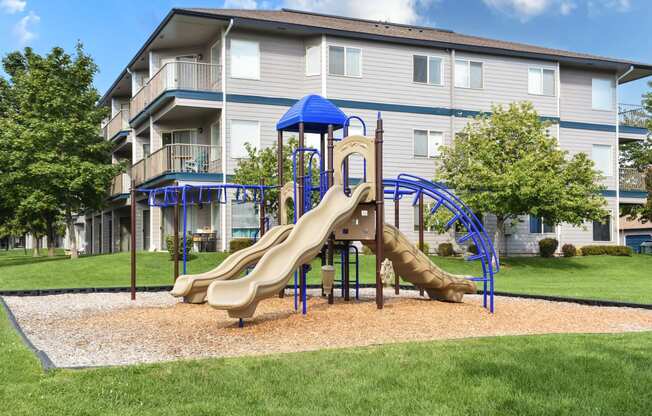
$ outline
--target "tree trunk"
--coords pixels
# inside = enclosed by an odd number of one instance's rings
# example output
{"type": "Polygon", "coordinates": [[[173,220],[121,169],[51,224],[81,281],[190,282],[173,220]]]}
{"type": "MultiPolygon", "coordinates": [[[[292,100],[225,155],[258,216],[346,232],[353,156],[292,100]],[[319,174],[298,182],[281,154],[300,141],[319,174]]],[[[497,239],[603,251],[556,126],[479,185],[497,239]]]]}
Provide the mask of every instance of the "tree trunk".
{"type": "Polygon", "coordinates": [[[496,250],[496,254],[499,260],[501,256],[506,254],[505,237],[505,219],[500,216],[496,216],[496,229],[494,235],[494,246],[496,250]]]}
{"type": "Polygon", "coordinates": [[[33,237],[33,257],[38,257],[40,256],[39,247],[40,242],[40,238],[36,237],[33,237]]]}
{"type": "Polygon", "coordinates": [[[54,225],[50,222],[49,221],[47,228],[48,228],[47,237],[47,256],[50,257],[54,257],[55,255],[55,246],[54,244],[56,235],[55,237],[54,225]]]}
{"type": "Polygon", "coordinates": [[[78,257],[77,244],[73,218],[71,213],[68,210],[66,213],[66,225],[69,237],[69,243],[70,259],[77,259],[78,257]]]}

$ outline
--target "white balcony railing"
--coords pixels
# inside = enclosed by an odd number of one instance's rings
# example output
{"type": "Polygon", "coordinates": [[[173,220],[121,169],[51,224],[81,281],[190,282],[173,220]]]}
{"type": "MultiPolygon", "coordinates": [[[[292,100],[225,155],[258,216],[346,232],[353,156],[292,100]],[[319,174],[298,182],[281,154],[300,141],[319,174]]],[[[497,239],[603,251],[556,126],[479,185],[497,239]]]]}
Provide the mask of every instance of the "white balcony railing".
{"type": "Polygon", "coordinates": [[[120,173],[113,179],[110,190],[109,195],[112,196],[116,195],[129,193],[131,188],[131,175],[128,173],[120,173]]]}
{"type": "Polygon", "coordinates": [[[646,191],[645,180],[645,173],[640,172],[636,169],[632,168],[620,168],[619,183],[621,191],[646,191]]]}
{"type": "Polygon", "coordinates": [[[634,127],[640,127],[645,128],[650,117],[650,113],[641,105],[619,104],[619,121],[621,125],[629,126],[634,127]]]}
{"type": "Polygon", "coordinates": [[[221,146],[186,144],[172,144],[164,146],[133,165],[131,170],[135,183],[140,184],[148,180],[166,173],[177,173],[181,172],[192,173],[217,173],[221,172],[221,146]]]}
{"type": "Polygon", "coordinates": [[[191,62],[176,61],[164,64],[136,94],[132,97],[130,109],[132,118],[139,113],[165,91],[179,89],[197,91],[219,91],[221,74],[220,66],[211,64],[191,62]]]}
{"type": "Polygon", "coordinates": [[[108,121],[104,128],[104,137],[108,140],[113,138],[117,134],[121,131],[125,131],[130,129],[129,122],[129,111],[125,110],[120,110],[115,116],[108,121]]]}

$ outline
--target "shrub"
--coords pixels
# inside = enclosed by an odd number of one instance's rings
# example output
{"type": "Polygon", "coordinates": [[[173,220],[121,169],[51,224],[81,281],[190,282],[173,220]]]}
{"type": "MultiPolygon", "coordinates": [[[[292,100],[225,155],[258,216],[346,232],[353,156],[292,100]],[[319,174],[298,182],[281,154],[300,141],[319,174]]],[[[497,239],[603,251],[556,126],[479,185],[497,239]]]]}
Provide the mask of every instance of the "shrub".
{"type": "Polygon", "coordinates": [[[539,249],[541,257],[549,258],[554,256],[554,254],[558,246],[558,241],[553,238],[545,238],[539,241],[539,249]]]}
{"type": "Polygon", "coordinates": [[[438,247],[438,252],[439,256],[446,257],[452,256],[455,254],[453,249],[453,245],[450,243],[440,243],[438,247]]]}
{"type": "Polygon", "coordinates": [[[470,254],[474,255],[478,254],[478,249],[476,245],[474,244],[469,244],[467,248],[467,250],[470,254]]]}
{"type": "Polygon", "coordinates": [[[372,255],[373,253],[371,249],[368,246],[364,245],[362,247],[362,254],[365,255],[372,255]]]}
{"type": "Polygon", "coordinates": [[[572,244],[566,244],[562,245],[562,252],[564,257],[573,257],[577,255],[577,251],[576,247],[572,244]]]}
{"type": "Polygon", "coordinates": [[[587,246],[582,246],[581,251],[583,256],[600,255],[623,256],[632,256],[632,250],[629,246],[613,245],[589,245],[587,246]]]}
{"type": "MultiPolygon", "coordinates": [[[[165,240],[168,253],[170,254],[170,260],[174,260],[174,235],[167,235],[165,240]]],[[[190,254],[193,244],[191,235],[188,234],[186,244],[186,260],[190,260],[191,256],[190,254]]],[[[179,237],[179,244],[178,248],[179,258],[181,261],[183,258],[183,245],[182,234],[179,237]]]]}
{"type": "Polygon", "coordinates": [[[229,249],[230,253],[234,253],[238,251],[251,246],[254,244],[254,240],[251,238],[235,238],[229,241],[229,249]]]}

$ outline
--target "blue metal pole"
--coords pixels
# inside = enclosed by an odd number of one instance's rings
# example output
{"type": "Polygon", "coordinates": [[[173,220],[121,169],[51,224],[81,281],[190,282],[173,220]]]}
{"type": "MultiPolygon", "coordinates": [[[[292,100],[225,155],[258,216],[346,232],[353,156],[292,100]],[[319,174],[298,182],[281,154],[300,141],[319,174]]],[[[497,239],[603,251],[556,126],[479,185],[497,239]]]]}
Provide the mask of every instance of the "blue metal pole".
{"type": "Polygon", "coordinates": [[[187,274],[187,215],[186,192],[186,188],[184,185],[182,193],[183,211],[183,275],[187,274]]]}
{"type": "MultiPolygon", "coordinates": [[[[307,285],[306,280],[308,280],[304,277],[301,282],[302,286],[302,314],[305,315],[307,314],[307,285]]],[[[306,271],[303,265],[302,268],[301,266],[303,276],[305,276],[306,272],[306,271]]]]}

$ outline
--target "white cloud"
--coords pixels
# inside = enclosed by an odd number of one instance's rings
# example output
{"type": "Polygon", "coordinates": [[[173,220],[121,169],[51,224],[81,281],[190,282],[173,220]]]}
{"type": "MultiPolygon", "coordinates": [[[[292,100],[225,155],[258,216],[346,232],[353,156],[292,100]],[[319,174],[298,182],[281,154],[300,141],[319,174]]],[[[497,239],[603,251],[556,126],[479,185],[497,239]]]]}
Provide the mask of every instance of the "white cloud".
{"type": "Polygon", "coordinates": [[[606,10],[612,10],[620,12],[626,12],[631,9],[631,0],[482,0],[486,5],[493,9],[519,19],[524,23],[534,17],[547,13],[559,13],[562,15],[569,15],[578,9],[580,3],[584,4],[589,15],[606,10]]]}
{"type": "Polygon", "coordinates": [[[258,8],[259,5],[257,4],[256,0],[225,0],[224,3],[224,8],[242,9],[254,9],[258,8]]]}
{"type": "Polygon", "coordinates": [[[37,34],[33,30],[33,25],[37,25],[41,18],[33,12],[29,12],[29,14],[21,18],[16,24],[13,29],[13,32],[16,37],[21,45],[25,45],[37,37],[37,34]]]}
{"type": "Polygon", "coordinates": [[[0,0],[0,8],[7,13],[12,14],[19,12],[21,12],[25,10],[27,4],[26,0],[0,0]]]}

